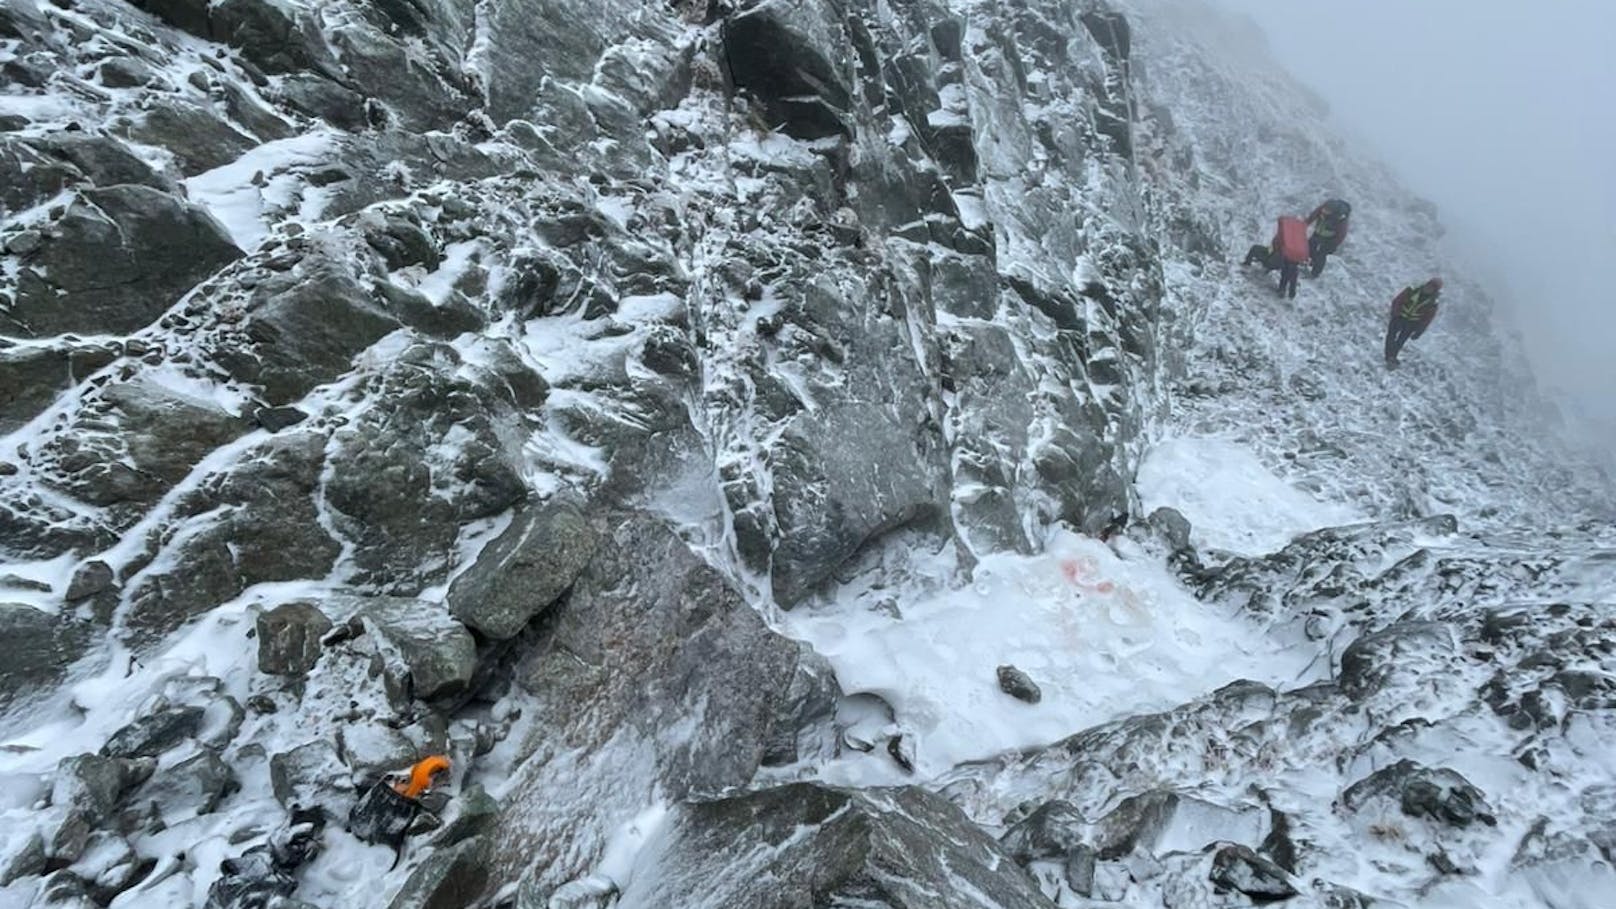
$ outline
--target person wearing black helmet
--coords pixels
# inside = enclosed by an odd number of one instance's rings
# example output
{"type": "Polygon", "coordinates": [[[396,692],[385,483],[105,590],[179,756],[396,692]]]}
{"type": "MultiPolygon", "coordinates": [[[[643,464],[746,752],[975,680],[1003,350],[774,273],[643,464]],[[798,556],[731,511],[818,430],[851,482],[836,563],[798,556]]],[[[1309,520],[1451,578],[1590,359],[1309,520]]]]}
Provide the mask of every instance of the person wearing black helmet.
{"type": "Polygon", "coordinates": [[[1392,301],[1385,344],[1385,361],[1388,369],[1395,369],[1398,365],[1398,354],[1407,341],[1419,338],[1430,325],[1436,314],[1443,283],[1441,277],[1433,277],[1421,285],[1405,287],[1392,301]]]}
{"type": "Polygon", "coordinates": [[[1348,232],[1351,207],[1349,203],[1339,199],[1330,199],[1316,208],[1306,220],[1312,231],[1309,241],[1309,250],[1312,267],[1311,277],[1317,278],[1322,273],[1329,255],[1334,254],[1345,240],[1348,232]]]}

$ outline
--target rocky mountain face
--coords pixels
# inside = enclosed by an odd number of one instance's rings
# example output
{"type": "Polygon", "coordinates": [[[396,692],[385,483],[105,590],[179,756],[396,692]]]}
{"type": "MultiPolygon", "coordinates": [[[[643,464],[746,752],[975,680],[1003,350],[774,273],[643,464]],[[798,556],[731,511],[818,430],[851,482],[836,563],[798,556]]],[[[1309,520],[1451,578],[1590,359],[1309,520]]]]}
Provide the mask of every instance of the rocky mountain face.
{"type": "MultiPolygon", "coordinates": [[[[1614,561],[1607,494],[1540,421],[1530,379],[1476,287],[1463,287],[1438,324],[1451,335],[1390,385],[1373,359],[1384,298],[1437,261],[1435,213],[1328,135],[1294,86],[1218,50],[1250,38],[1189,8],[1076,0],[523,0],[7,0],[0,10],[0,780],[0,906],[667,907],[1225,905],[1477,904],[1484,896],[1566,907],[1614,861],[1616,802],[1595,744],[1609,730],[1614,561]],[[968,584],[979,560],[1004,552],[1037,559],[1056,524],[1167,566],[1204,602],[1317,659],[1303,679],[1205,689],[1165,713],[1118,702],[1105,724],[933,776],[913,772],[916,732],[880,693],[846,689],[813,641],[788,634],[783,611],[907,610],[918,590],[968,584]],[[1153,439],[1190,432],[1236,435],[1296,486],[1359,508],[1370,523],[1308,535],[1268,557],[1195,550],[1180,515],[1146,515],[1133,480],[1153,439]],[[1354,248],[1291,310],[1231,266],[1266,218],[1338,190],[1359,199],[1354,248]],[[364,785],[431,752],[453,760],[452,798],[421,819],[399,855],[342,829],[364,785]]],[[[958,641],[959,673],[996,687],[994,661],[958,641]]]]}

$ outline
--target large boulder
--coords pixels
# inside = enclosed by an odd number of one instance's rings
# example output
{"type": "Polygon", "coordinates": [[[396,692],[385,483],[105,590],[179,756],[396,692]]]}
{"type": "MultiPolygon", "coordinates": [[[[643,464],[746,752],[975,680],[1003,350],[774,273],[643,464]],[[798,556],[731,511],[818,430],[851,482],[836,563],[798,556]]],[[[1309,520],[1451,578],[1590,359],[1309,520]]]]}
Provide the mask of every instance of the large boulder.
{"type": "Polygon", "coordinates": [[[725,20],[722,33],[724,57],[735,85],[763,103],[771,125],[780,124],[786,134],[804,139],[817,139],[830,136],[851,136],[855,55],[850,52],[852,42],[838,15],[839,5],[829,2],[786,2],[782,0],[766,0],[725,20]]]}
{"type": "Polygon", "coordinates": [[[31,693],[47,689],[64,676],[68,668],[85,653],[90,643],[90,625],[70,618],[45,612],[25,604],[0,603],[0,711],[31,693]]]}
{"type": "Polygon", "coordinates": [[[482,854],[494,848],[494,843],[488,837],[478,837],[448,848],[435,851],[412,873],[389,904],[389,909],[456,909],[473,904],[483,893],[489,880],[487,860],[482,854]]]}
{"type": "Polygon", "coordinates": [[[1449,768],[1428,768],[1412,760],[1404,759],[1383,768],[1356,782],[1342,794],[1341,804],[1350,811],[1362,811],[1379,801],[1393,804],[1409,817],[1424,818],[1439,824],[1462,828],[1478,823],[1494,826],[1497,820],[1483,793],[1461,774],[1449,768]]]}
{"type": "Polygon", "coordinates": [[[314,497],[325,458],[323,434],[307,432],[281,435],[246,453],[237,462],[202,481],[179,502],[173,520],[158,538],[165,554],[155,567],[143,571],[131,581],[130,606],[120,618],[130,642],[143,648],[253,584],[325,576],[342,549],[323,527],[314,497]]]}
{"type": "Polygon", "coordinates": [[[211,400],[176,389],[149,373],[84,396],[66,428],[55,433],[40,449],[36,461],[52,485],[93,506],[152,503],[190,473],[191,469],[213,450],[246,431],[246,424],[211,400]]]}
{"type": "Polygon", "coordinates": [[[201,280],[242,255],[222,226],[201,208],[145,185],[122,185],[83,191],[68,205],[38,249],[26,257],[14,305],[0,316],[0,327],[31,337],[73,332],[92,334],[132,332],[152,321],[201,280]]]}
{"type": "Polygon", "coordinates": [[[322,653],[321,640],[332,627],[332,623],[314,604],[307,602],[284,603],[259,614],[255,624],[258,643],[258,664],[260,671],[271,674],[298,677],[305,676],[314,666],[322,653]]]}
{"type": "Polygon", "coordinates": [[[171,101],[153,103],[130,128],[129,133],[132,138],[144,144],[164,149],[172,155],[178,171],[184,176],[190,177],[232,162],[258,143],[252,138],[237,130],[212,111],[198,105],[171,101]]]}
{"type": "Polygon", "coordinates": [[[571,585],[593,556],[597,543],[594,532],[576,507],[566,503],[525,506],[517,510],[509,527],[484,549],[472,566],[457,578],[448,594],[447,603],[455,617],[487,637],[501,640],[515,636],[542,610],[557,600],[571,585]]]}
{"type": "Polygon", "coordinates": [[[212,750],[202,749],[191,757],[158,771],[143,785],[126,798],[131,820],[155,819],[167,827],[196,816],[212,813],[224,799],[240,788],[235,771],[212,750]]]}
{"type": "Polygon", "coordinates": [[[893,909],[1052,909],[1052,904],[1003,849],[946,799],[919,788],[851,791],[804,783],[678,807],[646,848],[616,906],[621,909],[706,905],[760,909],[803,909],[832,905],[884,906],[893,909]]]}
{"type": "Polygon", "coordinates": [[[42,154],[72,165],[89,181],[97,186],[106,187],[123,184],[138,184],[178,196],[179,190],[173,181],[159,174],[121,142],[110,136],[81,132],[53,132],[27,142],[42,154]]]}
{"type": "Polygon", "coordinates": [[[198,734],[202,729],[206,709],[196,706],[170,706],[154,711],[117,730],[102,747],[101,754],[112,758],[130,758],[155,757],[175,748],[198,734]]]}
{"type": "Polygon", "coordinates": [[[353,356],[400,325],[360,284],[349,267],[336,258],[336,254],[317,250],[274,272],[251,289],[246,319],[211,341],[214,358],[240,380],[261,386],[264,400],[272,405],[292,404],[309,391],[351,369],[353,356]]]}
{"type": "Polygon", "coordinates": [[[8,394],[0,398],[0,433],[8,433],[18,428],[48,407],[76,382],[115,359],[118,351],[111,345],[64,341],[53,344],[7,347],[0,344],[0,388],[7,388],[8,394]]]}
{"type": "Polygon", "coordinates": [[[1101,858],[1118,859],[1136,851],[1149,855],[1198,851],[1215,840],[1256,843],[1261,839],[1266,821],[1265,813],[1256,809],[1231,809],[1189,796],[1158,790],[1124,799],[1098,823],[1096,847],[1101,858]]]}
{"type": "Polygon", "coordinates": [[[374,405],[336,434],[324,491],[335,527],[354,542],[353,561],[359,570],[357,580],[392,594],[414,595],[428,585],[445,579],[458,550],[461,526],[494,516],[508,509],[526,494],[508,427],[516,420],[498,391],[456,374],[462,364],[459,355],[445,344],[417,344],[402,352],[370,387],[374,405]]]}
{"type": "Polygon", "coordinates": [[[438,604],[398,597],[367,598],[358,614],[369,632],[377,637],[386,656],[387,672],[396,674],[398,687],[417,698],[430,699],[454,695],[466,690],[476,667],[476,650],[471,635],[438,604]]]}
{"type": "Polygon", "coordinates": [[[496,858],[504,878],[514,877],[530,867],[545,886],[556,886],[586,871],[577,849],[590,848],[602,831],[638,814],[653,791],[676,798],[745,784],[766,760],[785,757],[806,746],[796,736],[803,725],[822,721],[837,693],[833,677],[795,642],[774,633],[733,585],[658,519],[647,515],[608,513],[595,523],[601,545],[567,597],[536,625],[531,642],[512,673],[533,732],[517,747],[517,779],[505,806],[509,845],[496,858]],[[578,797],[558,801],[552,795],[563,788],[578,797]]]}

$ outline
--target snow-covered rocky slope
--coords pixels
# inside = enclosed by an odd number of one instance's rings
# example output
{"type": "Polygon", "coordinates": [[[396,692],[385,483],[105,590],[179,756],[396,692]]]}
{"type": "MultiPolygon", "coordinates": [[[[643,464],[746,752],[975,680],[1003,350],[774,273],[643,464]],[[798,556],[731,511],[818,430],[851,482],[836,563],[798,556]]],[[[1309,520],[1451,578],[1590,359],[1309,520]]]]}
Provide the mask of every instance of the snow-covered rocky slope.
{"type": "Polygon", "coordinates": [[[1616,840],[1610,737],[1616,581],[1609,488],[1560,443],[1483,291],[1440,261],[1436,213],[1329,134],[1314,103],[1264,61],[1251,30],[1166,0],[672,0],[3,0],[0,35],[0,906],[667,907],[1229,905],[1599,906],[1616,840]],[[1355,202],[1353,239],[1292,305],[1235,263],[1278,214],[1305,210],[1328,194],[1355,202]],[[454,761],[447,806],[396,855],[343,829],[360,785],[432,752],[454,761]],[[1392,375],[1377,362],[1386,299],[1433,270],[1450,279],[1442,314],[1392,375]]]}

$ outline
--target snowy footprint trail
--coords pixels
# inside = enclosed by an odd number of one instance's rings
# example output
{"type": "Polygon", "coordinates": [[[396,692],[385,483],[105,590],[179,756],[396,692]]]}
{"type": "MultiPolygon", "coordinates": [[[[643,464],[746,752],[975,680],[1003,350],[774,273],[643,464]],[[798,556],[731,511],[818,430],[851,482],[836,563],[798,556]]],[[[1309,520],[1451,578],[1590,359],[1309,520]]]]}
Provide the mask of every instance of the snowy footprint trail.
{"type": "MultiPolygon", "coordinates": [[[[1125,539],[1114,549],[1096,539],[1061,530],[1052,534],[1042,555],[990,555],[979,564],[970,586],[898,600],[896,611],[867,609],[845,602],[785,615],[785,631],[810,643],[830,661],[845,692],[876,694],[893,707],[898,726],[915,740],[915,772],[922,778],[936,777],[962,763],[1047,744],[1111,719],[1171,707],[1242,677],[1287,685],[1298,683],[1312,655],[1290,650],[1255,625],[1192,598],[1159,560],[1125,539]],[[995,669],[1008,663],[1027,673],[1042,688],[1042,701],[1029,706],[999,690],[995,669]]],[[[899,780],[897,765],[855,758],[825,767],[822,776],[833,782],[866,785],[899,780]]]]}

